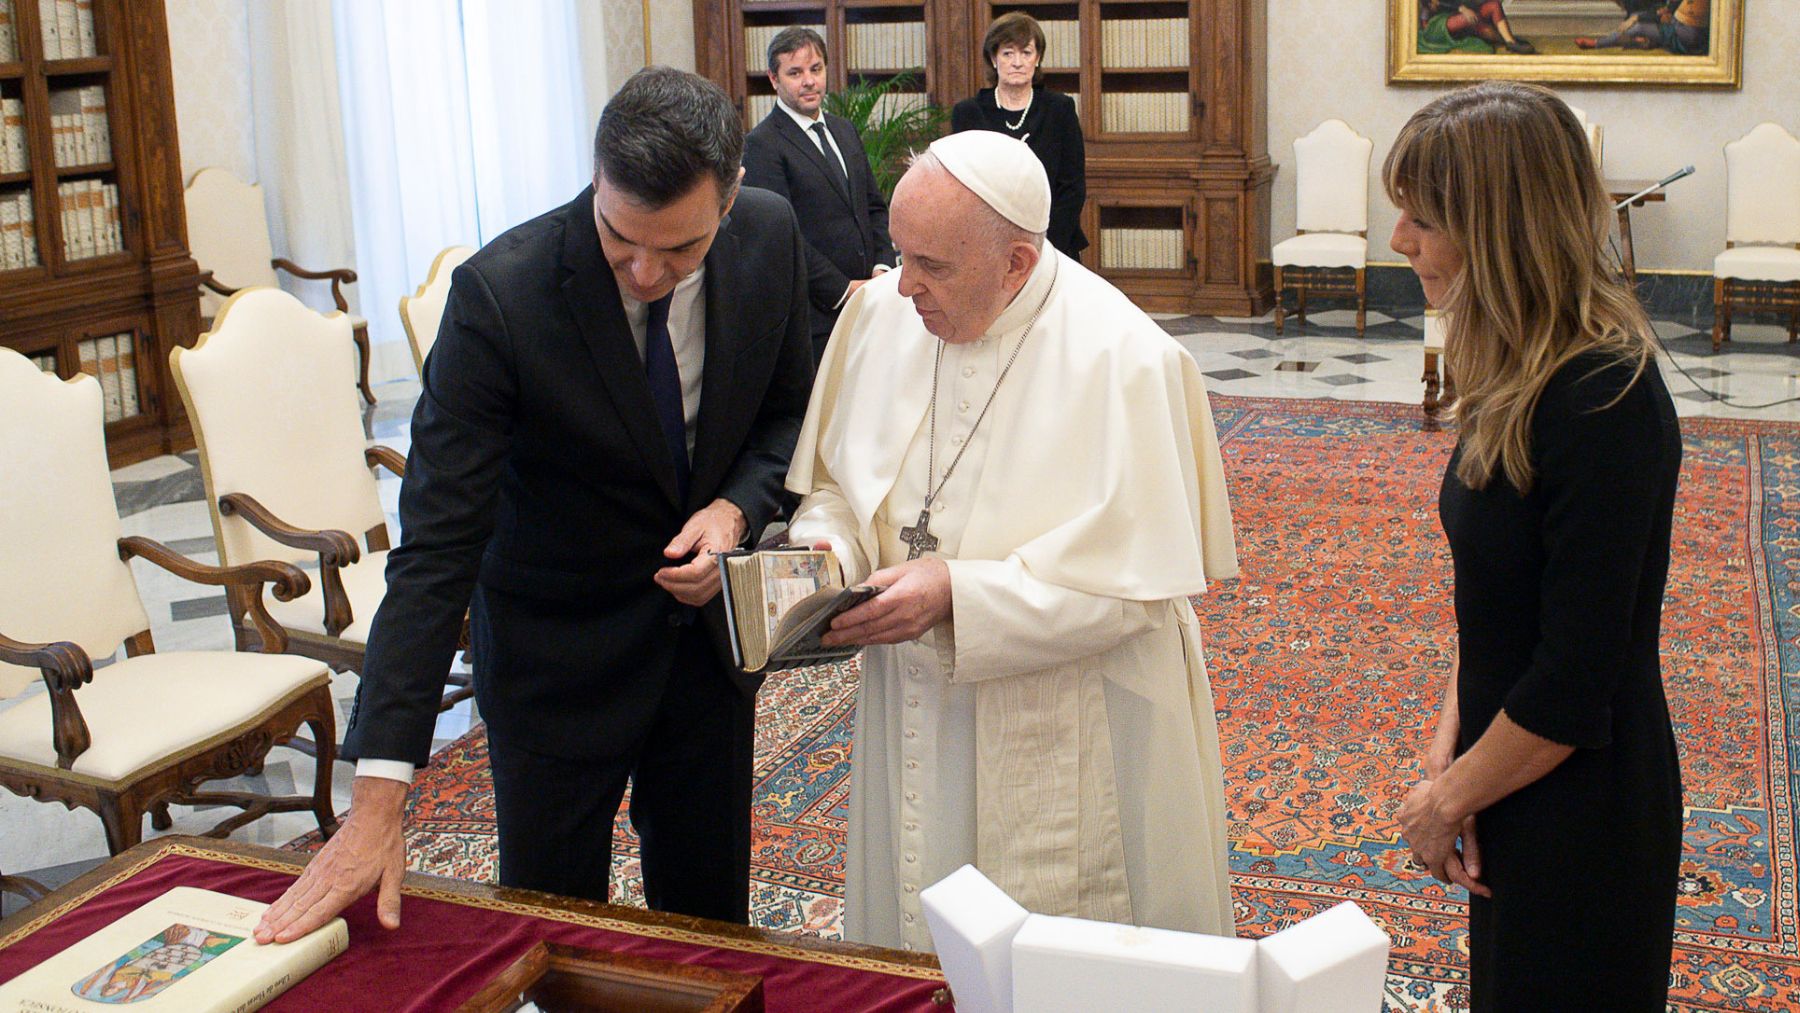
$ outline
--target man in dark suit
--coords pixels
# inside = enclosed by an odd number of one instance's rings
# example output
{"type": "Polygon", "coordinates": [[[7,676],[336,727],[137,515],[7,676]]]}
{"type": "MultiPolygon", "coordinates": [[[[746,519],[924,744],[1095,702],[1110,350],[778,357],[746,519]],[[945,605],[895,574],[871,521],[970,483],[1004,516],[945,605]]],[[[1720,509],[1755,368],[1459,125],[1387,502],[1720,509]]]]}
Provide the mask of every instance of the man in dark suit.
{"type": "Polygon", "coordinates": [[[781,193],[794,207],[806,243],[815,363],[821,355],[841,307],[858,286],[878,272],[892,268],[897,261],[888,232],[888,207],[873,177],[862,143],[850,121],[822,112],[827,57],[824,40],[812,29],[796,26],[778,32],[768,48],[768,74],[777,96],[775,107],[746,137],[744,154],[745,184],[781,193]]]}
{"type": "Polygon", "coordinates": [[[789,205],[767,192],[740,188],[741,129],[729,100],[715,85],[680,71],[654,67],[635,74],[604,109],[595,140],[595,184],[567,205],[506,232],[457,269],[438,339],[426,364],[400,503],[403,541],[389,558],[387,595],[375,619],[342,754],[359,762],[351,815],[257,929],[258,940],[297,938],[379,884],[381,922],[398,925],[402,806],[413,766],[426,761],[441,690],[467,607],[494,778],[502,884],[604,900],[608,895],[612,823],[629,777],[650,907],[741,922],[747,921],[753,700],[758,683],[730,667],[713,553],[742,545],[771,519],[808,397],[811,369],[802,240],[789,205]]]}

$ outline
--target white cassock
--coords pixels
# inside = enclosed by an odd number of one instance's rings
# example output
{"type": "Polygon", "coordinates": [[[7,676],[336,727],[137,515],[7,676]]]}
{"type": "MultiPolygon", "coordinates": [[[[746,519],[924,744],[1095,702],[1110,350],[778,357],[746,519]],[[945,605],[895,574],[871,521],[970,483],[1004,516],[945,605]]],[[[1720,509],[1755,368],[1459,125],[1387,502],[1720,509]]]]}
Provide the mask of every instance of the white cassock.
{"type": "Polygon", "coordinates": [[[1190,356],[1112,286],[1047,246],[1031,278],[982,340],[960,345],[939,343],[898,290],[898,270],[868,281],[845,307],[825,354],[787,484],[804,498],[790,534],[796,544],[830,540],[852,581],[907,559],[900,529],[915,524],[927,492],[929,400],[939,346],[936,469],[940,477],[966,443],[967,451],[933,506],[930,528],[951,574],[953,615],[917,641],[865,652],[852,759],[845,934],[852,940],[930,950],[918,891],[971,862],[1029,911],[1232,935],[1219,743],[1196,618],[1186,596],[1237,570],[1229,506],[1204,380],[1190,356]],[[1020,353],[984,422],[974,424],[1014,348],[1020,353]],[[1047,291],[1052,293],[1035,328],[1023,332],[1047,291]]]}

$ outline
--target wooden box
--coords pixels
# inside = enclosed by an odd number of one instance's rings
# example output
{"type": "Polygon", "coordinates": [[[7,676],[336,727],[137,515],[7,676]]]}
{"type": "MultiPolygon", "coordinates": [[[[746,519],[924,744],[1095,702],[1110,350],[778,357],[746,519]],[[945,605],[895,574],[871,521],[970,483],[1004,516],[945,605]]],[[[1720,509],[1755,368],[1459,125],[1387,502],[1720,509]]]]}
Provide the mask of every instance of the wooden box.
{"type": "Polygon", "coordinates": [[[764,1013],[762,982],[759,977],[692,965],[540,942],[460,1008],[458,1013],[512,1013],[530,1001],[549,1013],[764,1013]]]}

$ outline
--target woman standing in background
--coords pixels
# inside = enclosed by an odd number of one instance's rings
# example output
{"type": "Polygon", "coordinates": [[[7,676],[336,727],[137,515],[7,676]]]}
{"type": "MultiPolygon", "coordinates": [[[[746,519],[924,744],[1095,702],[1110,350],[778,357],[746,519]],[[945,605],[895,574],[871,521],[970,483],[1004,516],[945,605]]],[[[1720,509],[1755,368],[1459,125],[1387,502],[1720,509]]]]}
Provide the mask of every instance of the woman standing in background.
{"type": "Polygon", "coordinates": [[[1533,85],[1488,82],[1447,94],[1424,107],[1404,126],[1383,168],[1387,193],[1401,211],[1391,246],[1409,259],[1431,304],[1444,308],[1448,370],[1457,379],[1459,440],[1441,487],[1439,510],[1454,562],[1457,651],[1424,774],[1398,814],[1405,841],[1432,875],[1470,890],[1470,986],[1473,1011],[1664,1011],[1669,977],[1684,813],[1678,755],[1660,674],[1660,627],[1681,451],[1676,415],[1655,360],[1653,335],[1639,303],[1603,257],[1612,211],[1582,128],[1555,94],[1533,85]]]}
{"type": "Polygon", "coordinates": [[[1042,65],[1046,43],[1042,27],[1030,15],[1015,11],[996,18],[986,34],[982,50],[992,86],[956,104],[952,112],[952,132],[990,129],[1024,141],[1043,163],[1052,189],[1051,222],[1045,237],[1059,252],[1077,259],[1089,243],[1079,224],[1085,200],[1085,155],[1081,127],[1073,99],[1042,86],[1042,65]]]}

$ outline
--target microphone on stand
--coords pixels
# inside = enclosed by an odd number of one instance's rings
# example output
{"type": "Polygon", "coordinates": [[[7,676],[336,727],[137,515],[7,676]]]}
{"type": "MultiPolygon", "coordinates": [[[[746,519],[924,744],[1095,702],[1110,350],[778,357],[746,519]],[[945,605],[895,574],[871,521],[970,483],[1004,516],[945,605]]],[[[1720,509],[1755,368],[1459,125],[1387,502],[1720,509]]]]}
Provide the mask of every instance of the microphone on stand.
{"type": "Polygon", "coordinates": [[[1659,190],[1676,181],[1694,173],[1695,169],[1693,165],[1688,165],[1636,193],[1617,202],[1614,206],[1615,211],[1623,209],[1650,194],[1659,190]]]}

